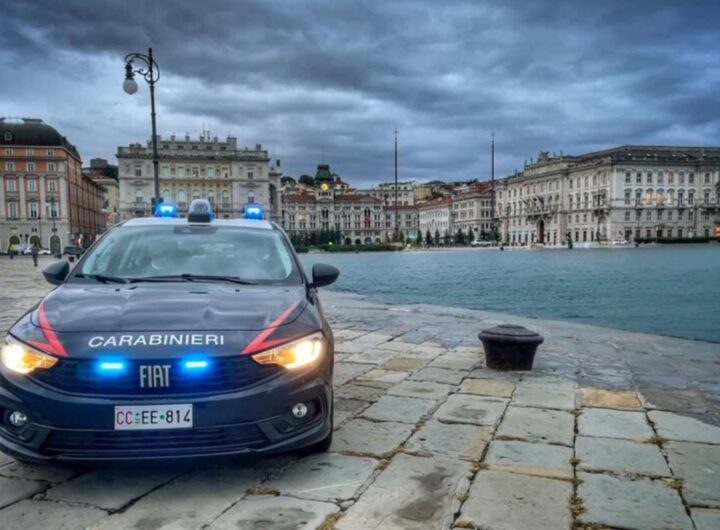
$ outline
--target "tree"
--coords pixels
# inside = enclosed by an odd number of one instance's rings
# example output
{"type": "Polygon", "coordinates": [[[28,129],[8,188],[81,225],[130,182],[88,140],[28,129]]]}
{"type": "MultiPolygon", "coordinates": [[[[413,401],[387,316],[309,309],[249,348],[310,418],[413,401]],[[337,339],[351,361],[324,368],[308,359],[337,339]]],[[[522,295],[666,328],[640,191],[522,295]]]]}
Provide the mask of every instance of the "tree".
{"type": "Polygon", "coordinates": [[[459,228],[455,236],[455,244],[460,245],[464,245],[465,243],[465,236],[461,228],[459,228]]]}
{"type": "Polygon", "coordinates": [[[449,230],[447,228],[443,236],[443,244],[446,245],[451,243],[452,241],[452,237],[449,230]]]}
{"type": "Polygon", "coordinates": [[[404,242],[405,240],[405,236],[403,231],[401,230],[400,229],[398,241],[400,242],[404,242]]]}
{"type": "Polygon", "coordinates": [[[311,187],[314,186],[314,179],[313,177],[309,175],[305,174],[301,175],[298,181],[298,182],[306,185],[311,187]]]}
{"type": "Polygon", "coordinates": [[[439,228],[435,230],[434,241],[435,245],[439,245],[441,244],[439,228]]]}
{"type": "Polygon", "coordinates": [[[431,246],[433,243],[433,239],[431,234],[429,230],[426,231],[425,239],[425,243],[427,246],[431,246]]]}
{"type": "Polygon", "coordinates": [[[474,234],[474,230],[471,228],[469,228],[468,231],[468,235],[466,241],[466,242],[469,246],[474,240],[475,239],[474,234]]]}

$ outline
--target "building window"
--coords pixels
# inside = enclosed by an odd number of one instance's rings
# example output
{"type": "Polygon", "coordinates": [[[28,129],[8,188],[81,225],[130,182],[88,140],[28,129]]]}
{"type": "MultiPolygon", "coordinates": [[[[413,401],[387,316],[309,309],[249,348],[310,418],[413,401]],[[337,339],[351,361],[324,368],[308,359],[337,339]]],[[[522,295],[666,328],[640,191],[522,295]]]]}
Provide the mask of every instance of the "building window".
{"type": "Polygon", "coordinates": [[[18,203],[15,201],[8,201],[6,204],[7,218],[10,219],[16,219],[19,217],[18,212],[18,203]]]}
{"type": "Polygon", "coordinates": [[[631,190],[627,189],[624,194],[624,201],[626,205],[632,204],[631,203],[631,190]]]}
{"type": "Polygon", "coordinates": [[[15,171],[15,163],[13,162],[7,162],[6,161],[5,166],[6,171],[15,171]]]}
{"type": "Polygon", "coordinates": [[[688,193],[688,203],[689,205],[693,205],[694,203],[694,190],[689,190],[688,193]]]}
{"type": "Polygon", "coordinates": [[[55,154],[55,150],[53,149],[48,149],[47,151],[47,155],[50,156],[54,156],[55,154]]]}
{"type": "Polygon", "coordinates": [[[26,171],[29,172],[35,172],[36,169],[35,164],[34,162],[27,162],[26,165],[26,171]]]}
{"type": "Polygon", "coordinates": [[[636,175],[636,184],[642,184],[642,174],[641,172],[637,172],[636,175]]]}
{"type": "Polygon", "coordinates": [[[58,186],[57,179],[47,179],[47,183],[48,191],[51,192],[57,192],[58,190],[58,186]]]}
{"type": "Polygon", "coordinates": [[[646,182],[649,184],[651,184],[653,181],[652,172],[647,172],[646,178],[646,182]]]}
{"type": "Polygon", "coordinates": [[[214,167],[208,167],[206,171],[206,174],[208,178],[215,178],[216,174],[216,171],[214,167]]]}
{"type": "Polygon", "coordinates": [[[38,202],[36,201],[32,201],[28,202],[28,218],[33,219],[37,219],[38,217],[38,202]]]}
{"type": "Polygon", "coordinates": [[[34,156],[34,150],[32,149],[26,149],[25,153],[27,157],[28,156],[34,156]]]}
{"type": "Polygon", "coordinates": [[[182,208],[185,208],[187,201],[187,197],[186,193],[183,189],[179,189],[177,194],[178,200],[178,206],[182,208]]]}
{"type": "Polygon", "coordinates": [[[5,149],[6,155],[13,155],[14,152],[12,148],[7,148],[5,149]]]}
{"type": "Polygon", "coordinates": [[[630,211],[626,211],[625,214],[625,221],[630,221],[630,211]]]}
{"type": "Polygon", "coordinates": [[[194,189],[192,193],[192,198],[193,200],[201,198],[200,197],[200,192],[198,189],[194,189]]]}
{"type": "Polygon", "coordinates": [[[57,166],[55,162],[49,162],[47,166],[48,166],[48,170],[49,172],[53,172],[57,171],[57,166]]]}
{"type": "Polygon", "coordinates": [[[631,173],[630,171],[626,171],[625,174],[625,182],[626,184],[630,184],[631,182],[631,173]]]}
{"type": "Polygon", "coordinates": [[[141,177],[142,175],[142,166],[140,165],[135,165],[134,170],[134,175],[137,177],[141,177]]]}
{"type": "Polygon", "coordinates": [[[250,181],[251,180],[254,178],[254,174],[253,171],[248,171],[247,177],[250,181]]]}
{"type": "Polygon", "coordinates": [[[135,196],[135,202],[140,204],[144,202],[144,194],[142,190],[140,189],[136,189],[135,196]]]}
{"type": "Polygon", "coordinates": [[[646,220],[651,221],[652,219],[652,213],[649,209],[646,213],[646,220]]]}
{"type": "Polygon", "coordinates": [[[688,183],[690,184],[694,184],[695,182],[695,177],[694,173],[690,172],[688,178],[688,183]]]}
{"type": "Polygon", "coordinates": [[[27,185],[27,191],[30,192],[37,192],[38,190],[38,181],[35,177],[31,179],[27,179],[26,181],[27,185]]]}
{"type": "Polygon", "coordinates": [[[710,184],[710,173],[708,173],[706,172],[704,176],[704,183],[706,184],[710,184]]]}
{"type": "Polygon", "coordinates": [[[17,179],[13,178],[8,178],[10,179],[6,179],[6,188],[7,192],[17,192],[17,179]]]}
{"type": "Polygon", "coordinates": [[[162,168],[162,176],[164,176],[166,177],[170,175],[170,170],[169,166],[165,165],[163,165],[162,168]]]}

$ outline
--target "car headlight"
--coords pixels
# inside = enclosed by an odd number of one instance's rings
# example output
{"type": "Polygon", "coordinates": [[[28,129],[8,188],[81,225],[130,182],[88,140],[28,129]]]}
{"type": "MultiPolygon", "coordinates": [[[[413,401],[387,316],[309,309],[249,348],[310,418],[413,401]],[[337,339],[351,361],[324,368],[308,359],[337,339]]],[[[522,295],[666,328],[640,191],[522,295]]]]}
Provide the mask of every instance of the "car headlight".
{"type": "Polygon", "coordinates": [[[264,365],[273,364],[279,365],[289,369],[294,369],[307,366],[318,360],[323,354],[325,350],[326,342],[321,333],[316,333],[311,335],[253,355],[252,358],[257,362],[264,365]]]}
{"type": "Polygon", "coordinates": [[[58,359],[54,357],[41,352],[25,344],[10,337],[8,337],[5,341],[0,352],[0,359],[5,367],[14,372],[21,374],[27,374],[37,369],[42,369],[49,368],[55,365],[58,359]]]}

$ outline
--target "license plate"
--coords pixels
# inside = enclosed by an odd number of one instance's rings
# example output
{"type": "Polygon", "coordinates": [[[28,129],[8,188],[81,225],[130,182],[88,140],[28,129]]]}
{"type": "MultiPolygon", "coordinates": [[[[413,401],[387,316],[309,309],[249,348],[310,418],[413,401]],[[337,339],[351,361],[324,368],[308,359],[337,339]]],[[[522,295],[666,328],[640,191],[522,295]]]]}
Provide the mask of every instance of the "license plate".
{"type": "Polygon", "coordinates": [[[143,430],[189,428],[193,426],[193,404],[172,404],[170,405],[128,406],[114,406],[114,430],[143,430]]]}

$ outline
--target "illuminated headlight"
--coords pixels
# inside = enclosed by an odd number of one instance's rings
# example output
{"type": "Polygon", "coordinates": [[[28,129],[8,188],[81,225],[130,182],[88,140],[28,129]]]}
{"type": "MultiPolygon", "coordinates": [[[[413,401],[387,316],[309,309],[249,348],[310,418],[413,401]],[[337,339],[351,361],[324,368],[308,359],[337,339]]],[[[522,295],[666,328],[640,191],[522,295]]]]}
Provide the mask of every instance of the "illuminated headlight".
{"type": "Polygon", "coordinates": [[[282,366],[289,369],[294,369],[304,367],[312,364],[318,360],[324,353],[326,344],[325,340],[321,333],[316,333],[300,339],[251,356],[259,364],[274,364],[282,366]]]}
{"type": "Polygon", "coordinates": [[[4,366],[11,371],[21,374],[27,374],[37,369],[44,369],[49,368],[57,363],[57,358],[38,351],[25,344],[18,341],[10,337],[7,337],[2,347],[0,354],[0,358],[4,366]]]}

